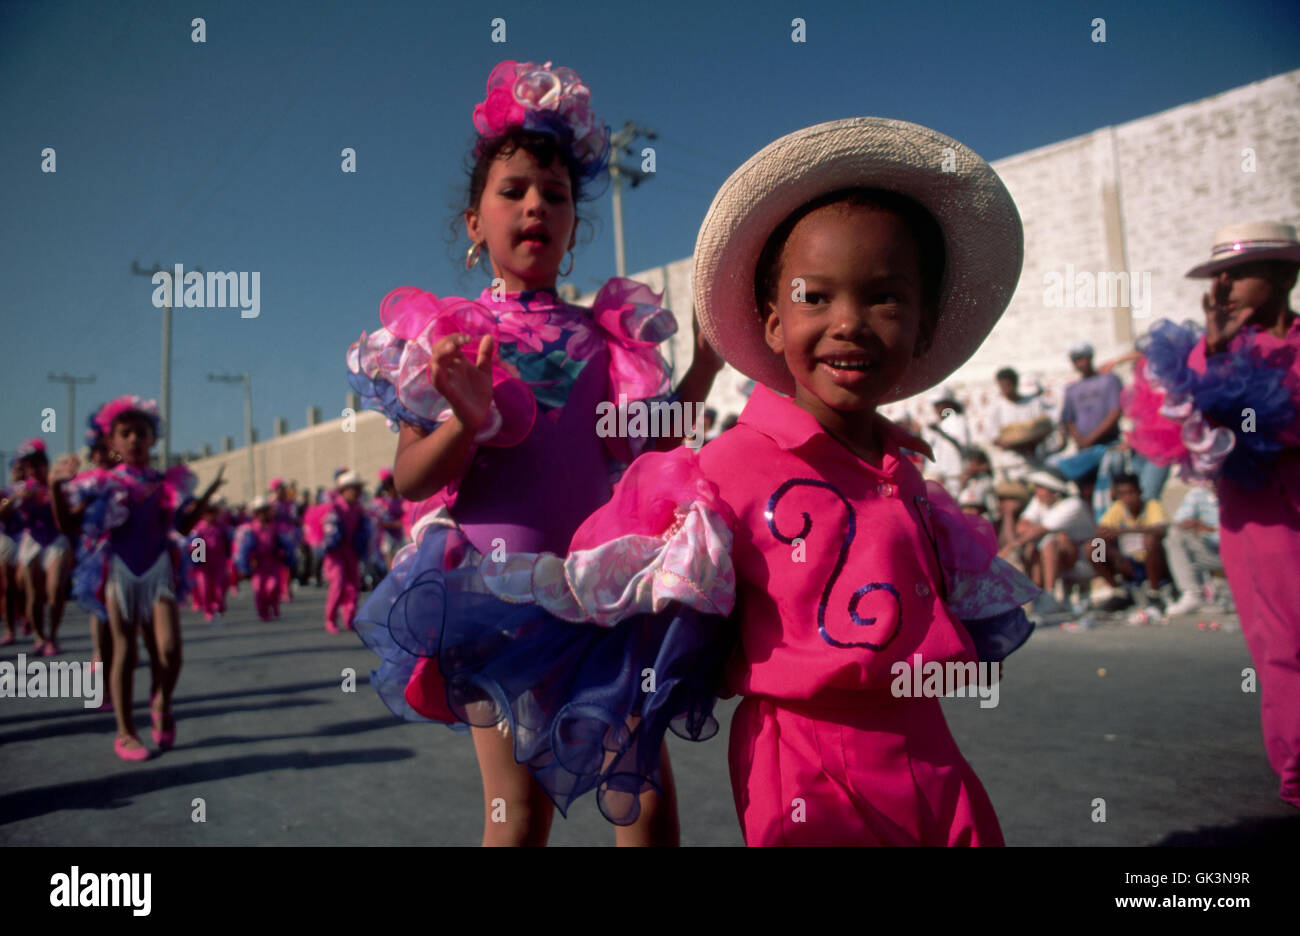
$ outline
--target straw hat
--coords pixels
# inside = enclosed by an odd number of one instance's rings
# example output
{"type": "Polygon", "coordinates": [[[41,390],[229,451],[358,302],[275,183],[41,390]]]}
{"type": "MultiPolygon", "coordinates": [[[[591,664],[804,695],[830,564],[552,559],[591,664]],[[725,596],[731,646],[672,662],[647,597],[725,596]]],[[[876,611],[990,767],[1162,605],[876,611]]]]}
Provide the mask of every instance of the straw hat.
{"type": "Polygon", "coordinates": [[[801,129],[768,145],[735,171],[716,195],[698,234],[693,281],[695,301],[702,333],[721,356],[743,374],[790,396],[795,383],[783,361],[766,344],[754,290],[756,263],[769,237],[784,219],[801,206],[825,193],[852,187],[882,188],[904,194],[928,209],[945,236],[946,266],[939,296],[939,315],[930,349],[911,364],[899,386],[879,402],[885,403],[909,397],[941,382],[974,353],[1004,311],[1018,282],[1023,256],[1023,231],[1015,203],[992,168],[965,145],[933,130],[908,122],[863,116],[801,129]]]}
{"type": "Polygon", "coordinates": [[[1000,445],[1011,448],[1024,448],[1036,446],[1050,435],[1054,427],[1051,419],[1046,416],[1006,425],[1000,431],[997,441],[1000,445]]]}
{"type": "Polygon", "coordinates": [[[258,495],[249,503],[248,508],[250,512],[254,513],[272,506],[270,500],[264,495],[258,495]]]}
{"type": "Polygon", "coordinates": [[[1187,272],[1187,278],[1209,278],[1230,267],[1244,263],[1271,260],[1300,263],[1300,243],[1294,226],[1267,221],[1231,224],[1216,230],[1210,259],[1187,272]]]}
{"type": "Polygon", "coordinates": [[[995,484],[994,493],[997,498],[1014,499],[1023,503],[1027,503],[1031,496],[1030,490],[1023,482],[1008,480],[995,484]]]}
{"type": "Polygon", "coordinates": [[[1039,470],[1027,474],[1024,480],[1032,487],[1043,487],[1067,495],[1071,493],[1070,482],[1056,473],[1043,470],[1039,470]]]}
{"type": "Polygon", "coordinates": [[[338,475],[335,481],[335,488],[340,491],[348,487],[363,487],[364,483],[360,475],[356,471],[348,470],[338,475]]]}

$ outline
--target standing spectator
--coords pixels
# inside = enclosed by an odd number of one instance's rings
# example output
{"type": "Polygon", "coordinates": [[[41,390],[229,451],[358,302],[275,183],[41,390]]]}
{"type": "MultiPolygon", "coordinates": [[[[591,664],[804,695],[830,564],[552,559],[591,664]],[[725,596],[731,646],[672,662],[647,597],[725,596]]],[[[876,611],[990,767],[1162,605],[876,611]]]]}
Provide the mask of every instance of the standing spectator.
{"type": "Polygon", "coordinates": [[[946,384],[931,392],[929,399],[937,420],[929,425],[923,435],[924,440],[930,445],[935,457],[925,477],[938,481],[955,499],[960,492],[963,463],[967,452],[972,446],[970,429],[962,406],[951,387],[946,384]]]}
{"type": "Polygon", "coordinates": [[[994,448],[992,465],[999,479],[1019,479],[1042,466],[1035,456],[1038,445],[1051,433],[1052,425],[1041,391],[1030,396],[1022,396],[1019,391],[1019,374],[1008,366],[997,372],[996,379],[1000,395],[994,402],[989,413],[988,432],[994,448]]]}
{"type": "Polygon", "coordinates": [[[1174,521],[1167,533],[1165,545],[1170,572],[1174,582],[1180,593],[1179,598],[1166,609],[1170,616],[1190,613],[1200,608],[1202,603],[1200,576],[1205,575],[1207,583],[1212,572],[1224,570],[1219,553],[1219,506],[1217,494],[1213,486],[1198,483],[1187,492],[1174,515],[1174,521]]]}
{"type": "Polygon", "coordinates": [[[1078,454],[1067,463],[1063,460],[1059,465],[1076,483],[1085,502],[1091,502],[1099,469],[1106,450],[1120,440],[1119,420],[1121,413],[1121,381],[1113,374],[1100,374],[1093,366],[1094,348],[1088,343],[1077,343],[1069,349],[1070,360],[1081,378],[1066,388],[1061,420],[1070,438],[1078,448],[1078,454]]]}

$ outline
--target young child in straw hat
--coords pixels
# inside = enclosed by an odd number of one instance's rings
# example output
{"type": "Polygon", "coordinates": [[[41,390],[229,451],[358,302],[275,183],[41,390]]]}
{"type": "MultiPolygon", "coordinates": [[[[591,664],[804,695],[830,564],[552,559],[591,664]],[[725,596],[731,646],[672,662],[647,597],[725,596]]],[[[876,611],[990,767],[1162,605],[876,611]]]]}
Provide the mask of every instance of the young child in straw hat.
{"type": "MultiPolygon", "coordinates": [[[[937,696],[956,688],[950,684],[915,692],[912,667],[998,661],[1025,641],[1031,629],[1020,607],[1039,591],[996,555],[996,537],[988,521],[965,515],[939,484],[925,482],[903,449],[928,453],[930,447],[875,413],[878,405],[918,393],[941,382],[972,354],[1001,315],[1017,282],[1023,237],[1014,203],[990,167],[962,144],[925,128],[893,120],[860,117],[807,128],[768,145],[725,182],[703,223],[696,250],[695,295],[701,330],[721,356],[758,383],[738,423],[702,449],[645,454],[634,462],[606,504],[578,528],[567,557],[531,553],[480,566],[486,586],[509,607],[531,602],[558,618],[622,629],[656,621],[708,634],[734,627],[739,638],[725,676],[727,691],[746,696],[732,722],[730,762],[737,811],[747,843],[802,845],[954,845],[1003,844],[993,805],[949,733],[937,696]]],[[[702,673],[651,671],[644,680],[640,709],[651,722],[681,685],[702,673]]],[[[605,749],[582,752],[596,766],[603,751],[636,749],[636,731],[627,736],[604,735],[605,749]]],[[[443,655],[457,661],[475,641],[466,638],[443,655]]],[[[567,744],[554,752],[556,764],[577,763],[567,744]]]]}
{"type": "Polygon", "coordinates": [[[1211,280],[1203,301],[1205,328],[1159,320],[1137,345],[1142,353],[1126,408],[1135,425],[1129,444],[1159,465],[1178,463],[1186,479],[1215,481],[1220,503],[1220,553],[1247,643],[1259,673],[1262,728],[1270,764],[1280,778],[1279,797],[1300,808],[1300,612],[1300,578],[1295,575],[1300,548],[1300,318],[1288,301],[1300,271],[1300,241],[1293,226],[1274,222],[1248,222],[1216,230],[1211,258],[1188,272],[1186,276],[1211,280]]]}

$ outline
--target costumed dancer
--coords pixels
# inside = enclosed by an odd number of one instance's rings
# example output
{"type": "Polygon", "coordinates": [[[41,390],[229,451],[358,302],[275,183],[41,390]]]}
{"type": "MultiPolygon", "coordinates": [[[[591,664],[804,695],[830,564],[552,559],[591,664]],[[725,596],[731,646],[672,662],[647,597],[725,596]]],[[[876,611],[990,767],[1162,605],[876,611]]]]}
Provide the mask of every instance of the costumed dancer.
{"type": "Polygon", "coordinates": [[[17,639],[17,628],[22,590],[18,574],[17,554],[18,550],[17,542],[21,538],[22,528],[19,512],[15,509],[12,496],[22,479],[24,470],[15,458],[10,465],[10,486],[0,489],[0,611],[3,615],[5,632],[0,641],[0,646],[13,644],[17,639]]]}
{"type": "Polygon", "coordinates": [[[370,506],[377,534],[376,538],[375,558],[381,572],[376,581],[381,580],[404,542],[404,530],[403,517],[406,504],[397,493],[391,469],[386,467],[379,470],[379,486],[370,506]]]}
{"type": "MultiPolygon", "coordinates": [[[[300,538],[300,521],[297,511],[297,505],[292,488],[277,477],[271,480],[269,488],[276,523],[281,527],[280,536],[292,544],[295,552],[300,538]]],[[[292,603],[293,599],[291,584],[293,565],[292,561],[280,567],[280,600],[292,603]]]]}
{"type": "Polygon", "coordinates": [[[161,473],[149,466],[149,452],[161,430],[156,403],[125,395],[102,406],[94,418],[117,464],[111,472],[87,472],[76,478],[76,458],[70,455],[60,459],[52,473],[51,502],[58,527],[70,537],[85,536],[105,548],[84,549],[73,576],[73,596],[90,612],[107,618],[112,632],[113,650],[109,686],[117,721],[116,754],[125,761],[145,761],[152,755],[138,737],[132,718],[132,689],[137,650],[136,633],[142,628],[151,659],[150,710],[154,743],[163,751],[173,746],[176,734],[172,703],[181,665],[181,637],[178,608],[185,598],[184,563],[174,531],[187,537],[222,480],[220,472],[198,501],[190,496],[195,477],[181,464],[161,473]]]}
{"type": "Polygon", "coordinates": [[[221,622],[226,610],[226,592],[229,585],[229,566],[233,555],[230,532],[221,499],[217,498],[206,507],[200,520],[192,530],[192,538],[203,541],[203,561],[192,563],[194,609],[202,614],[207,623],[221,622]]]}
{"type": "Polygon", "coordinates": [[[363,483],[360,475],[352,471],[347,471],[337,477],[335,484],[335,495],[322,519],[323,573],[329,584],[325,608],[325,629],[330,634],[339,633],[338,616],[342,616],[342,629],[352,631],[361,581],[361,561],[370,552],[373,530],[361,501],[363,483]]]}
{"type": "Polygon", "coordinates": [[[249,579],[253,593],[259,618],[265,622],[280,618],[281,584],[281,571],[291,563],[295,549],[292,533],[276,515],[276,502],[260,495],[249,505],[253,518],[238,529],[235,535],[235,549],[236,563],[242,575],[249,579]]]}
{"type": "Polygon", "coordinates": [[[715,198],[697,239],[694,291],[701,329],[724,359],[758,383],[737,425],[701,449],[645,454],[632,464],[607,503],[580,525],[565,556],[537,552],[476,563],[489,597],[462,585],[471,570],[450,571],[421,608],[437,622],[423,644],[437,663],[443,704],[468,721],[484,707],[525,736],[533,775],[550,790],[594,790],[606,816],[624,822],[636,791],[654,783],[652,757],[665,730],[711,723],[709,689],[722,668],[709,641],[735,635],[740,643],[726,668],[727,690],[745,697],[732,720],[730,764],[737,813],[748,845],[998,845],[1003,841],[993,805],[948,730],[938,698],[953,689],[993,690],[976,663],[1001,661],[1033,631],[1020,606],[1040,591],[999,557],[992,525],[962,511],[938,483],[925,483],[905,451],[929,453],[929,446],[879,416],[877,406],[922,392],[954,372],[986,338],[1012,296],[1022,264],[1022,231],[1015,204],[990,166],[958,141],[901,121],[860,117],[806,128],[769,145],[733,174],[715,198]],[[686,652],[594,688],[572,672],[606,675],[601,645],[653,634],[686,652]],[[563,639],[579,650],[557,666],[541,662],[538,652],[563,639]],[[641,719],[626,732],[615,731],[631,713],[641,719]]]}
{"type": "Polygon", "coordinates": [[[43,440],[31,439],[18,446],[17,459],[21,479],[13,488],[0,511],[5,518],[14,517],[15,529],[20,529],[13,558],[16,568],[16,579],[24,594],[26,620],[36,631],[34,650],[44,656],[52,656],[61,652],[57,634],[65,608],[66,588],[74,556],[69,539],[57,528],[52,511],[49,484],[50,467],[43,440]]]}
{"type": "Polygon", "coordinates": [[[1216,231],[1211,258],[1188,272],[1187,277],[1211,280],[1203,299],[1204,331],[1193,323],[1157,322],[1137,344],[1142,354],[1125,406],[1135,425],[1128,443],[1157,465],[1178,464],[1184,479],[1215,481],[1220,505],[1219,550],[1244,635],[1258,674],[1263,735],[1269,762],[1280,781],[1279,797],[1300,808],[1300,575],[1296,574],[1300,552],[1300,319],[1288,300],[1300,270],[1300,244],[1293,226],[1266,221],[1229,225],[1216,231]]]}
{"type": "MultiPolygon", "coordinates": [[[[347,353],[351,384],[369,407],[382,410],[401,429],[393,471],[398,494],[421,505],[413,519],[417,542],[403,549],[358,619],[364,640],[384,661],[371,680],[387,704],[404,717],[453,722],[464,714],[450,711],[427,637],[439,624],[434,594],[451,575],[466,589],[480,589],[478,560],[511,552],[565,548],[580,522],[609,498],[613,482],[632,458],[651,443],[643,417],[640,438],[619,437],[616,418],[656,403],[699,405],[720,365],[709,351],[697,359],[675,394],[657,345],[676,331],[676,321],[649,287],[623,278],[608,281],[589,309],[568,304],[554,290],[563,263],[575,244],[577,212],[584,186],[602,175],[608,159],[608,130],[590,109],[589,90],[571,69],[507,61],[492,70],[485,99],[473,112],[478,132],[464,218],[469,241],[467,268],[487,254],[494,282],[475,299],[438,297],[408,286],[391,292],[380,305],[381,329],[355,343],[347,353]]],[[[499,720],[483,709],[471,722],[484,788],[484,844],[545,844],[556,804],[563,811],[578,793],[537,783],[524,765],[536,740],[526,725],[506,734],[495,726],[499,720]]],[[[636,789],[626,822],[617,837],[621,844],[677,843],[678,832],[672,775],[656,741],[653,785],[636,789]]],[[[606,641],[604,662],[627,674],[651,666],[660,652],[671,658],[677,651],[648,634],[617,647],[606,641]]],[[[675,447],[696,420],[690,410],[655,443],[675,447]]],[[[566,648],[559,642],[535,650],[537,667],[562,665],[566,648]]],[[[623,709],[610,731],[625,734],[632,711],[623,709]]]]}

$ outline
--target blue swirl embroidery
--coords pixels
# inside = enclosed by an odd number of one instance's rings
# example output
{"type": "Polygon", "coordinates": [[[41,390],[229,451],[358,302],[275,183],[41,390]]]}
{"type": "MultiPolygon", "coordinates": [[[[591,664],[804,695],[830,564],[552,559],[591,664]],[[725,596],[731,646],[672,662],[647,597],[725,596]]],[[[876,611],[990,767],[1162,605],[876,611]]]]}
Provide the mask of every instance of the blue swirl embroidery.
{"type": "Polygon", "coordinates": [[[790,490],[799,485],[822,488],[831,491],[842,503],[847,513],[848,531],[830,575],[824,587],[817,609],[818,630],[822,639],[832,646],[843,649],[864,648],[878,651],[884,649],[897,635],[901,629],[902,619],[901,599],[896,588],[888,583],[871,583],[856,590],[848,604],[849,616],[856,625],[867,627],[875,625],[878,619],[874,617],[864,619],[858,616],[857,607],[862,598],[876,590],[884,590],[893,596],[896,610],[894,625],[883,641],[840,642],[828,634],[825,620],[828,601],[834,585],[842,571],[856,533],[856,514],[850,502],[830,483],[814,479],[795,478],[782,483],[769,498],[764,516],[770,532],[781,542],[790,545],[797,539],[805,539],[812,528],[812,517],[806,512],[802,512],[803,523],[799,532],[791,537],[778,531],[775,520],[775,510],[778,502],[790,490]]]}

